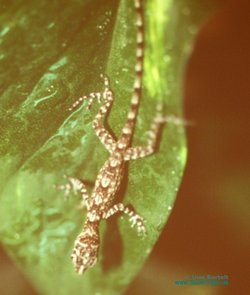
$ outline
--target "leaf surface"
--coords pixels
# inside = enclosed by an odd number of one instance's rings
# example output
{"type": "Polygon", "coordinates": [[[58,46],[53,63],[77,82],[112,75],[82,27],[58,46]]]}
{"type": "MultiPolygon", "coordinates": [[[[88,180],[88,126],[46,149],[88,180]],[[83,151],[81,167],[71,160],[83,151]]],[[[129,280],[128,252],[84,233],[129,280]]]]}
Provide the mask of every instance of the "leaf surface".
{"type": "MultiPolygon", "coordinates": [[[[184,127],[169,124],[164,128],[159,145],[159,151],[153,156],[130,163],[124,185],[118,197],[126,204],[130,204],[146,219],[147,237],[138,237],[125,217],[113,218],[108,222],[101,224],[101,246],[98,264],[81,276],[75,274],[69,257],[76,237],[83,225],[86,212],[79,208],[80,198],[75,195],[64,201],[63,193],[54,189],[52,185],[65,182],[63,175],[76,176],[90,182],[89,190],[108,154],[95,135],[91,123],[99,105],[88,111],[85,104],[73,112],[68,112],[68,107],[80,96],[103,89],[103,82],[99,74],[107,74],[116,97],[108,121],[109,128],[119,137],[128,112],[134,77],[135,51],[135,17],[132,1],[116,1],[112,0],[98,1],[18,1],[5,3],[0,14],[0,136],[0,180],[0,238],[9,253],[42,294],[54,294],[55,289],[58,295],[83,293],[88,294],[120,294],[138,272],[157,240],[171,212],[181,179],[186,159],[186,147],[184,127]]],[[[145,3],[146,37],[145,68],[143,96],[133,142],[133,146],[145,144],[150,123],[154,115],[157,101],[164,100],[166,114],[182,116],[182,87],[183,71],[197,25],[205,16],[198,5],[199,1],[179,1],[149,0],[145,3]]]]}

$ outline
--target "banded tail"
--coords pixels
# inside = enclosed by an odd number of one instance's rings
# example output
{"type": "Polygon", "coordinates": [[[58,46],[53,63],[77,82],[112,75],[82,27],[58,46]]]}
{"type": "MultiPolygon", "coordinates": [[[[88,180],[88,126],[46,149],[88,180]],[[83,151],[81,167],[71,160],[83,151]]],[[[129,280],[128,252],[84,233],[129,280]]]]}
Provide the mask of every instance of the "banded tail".
{"type": "Polygon", "coordinates": [[[136,41],[136,54],[135,75],[135,79],[134,83],[132,96],[131,101],[130,110],[128,114],[127,120],[123,129],[121,139],[125,139],[129,144],[132,138],[131,134],[134,133],[133,132],[139,107],[141,95],[142,85],[143,66],[144,54],[144,22],[143,13],[142,0],[134,0],[135,9],[136,13],[136,26],[137,30],[136,41]]]}

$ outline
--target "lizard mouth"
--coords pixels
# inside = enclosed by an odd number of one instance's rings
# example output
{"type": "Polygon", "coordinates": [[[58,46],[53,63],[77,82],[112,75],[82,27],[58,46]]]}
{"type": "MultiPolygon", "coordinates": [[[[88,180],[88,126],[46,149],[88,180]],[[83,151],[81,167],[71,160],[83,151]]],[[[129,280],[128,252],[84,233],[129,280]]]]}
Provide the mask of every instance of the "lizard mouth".
{"type": "Polygon", "coordinates": [[[75,246],[72,253],[71,258],[74,265],[75,269],[78,274],[82,274],[89,268],[93,267],[96,263],[98,258],[99,244],[99,240],[98,235],[89,235],[88,232],[84,232],[84,233],[79,235],[75,243],[75,246]]]}

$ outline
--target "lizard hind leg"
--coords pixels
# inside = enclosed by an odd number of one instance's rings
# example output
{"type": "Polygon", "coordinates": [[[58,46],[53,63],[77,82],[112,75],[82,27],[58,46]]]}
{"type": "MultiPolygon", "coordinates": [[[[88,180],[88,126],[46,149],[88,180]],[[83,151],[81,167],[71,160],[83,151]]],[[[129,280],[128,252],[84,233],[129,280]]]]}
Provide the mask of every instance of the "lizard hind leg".
{"type": "Polygon", "coordinates": [[[103,102],[94,119],[92,123],[92,126],[97,136],[101,142],[111,154],[116,146],[116,140],[106,127],[105,127],[103,122],[111,108],[114,98],[113,94],[110,87],[109,80],[106,76],[102,75],[101,76],[104,81],[104,91],[102,95],[103,98],[103,102]]]}
{"type": "Polygon", "coordinates": [[[156,113],[154,118],[151,124],[150,130],[148,132],[148,137],[147,144],[143,146],[133,147],[128,148],[125,153],[124,155],[124,159],[125,161],[134,160],[148,156],[154,153],[156,149],[156,145],[159,134],[161,130],[161,128],[164,123],[164,118],[162,114],[162,111],[163,107],[162,103],[158,103],[156,109],[156,113]]]}
{"type": "Polygon", "coordinates": [[[92,123],[92,126],[97,136],[101,142],[110,153],[112,153],[116,145],[116,141],[112,134],[108,131],[103,122],[111,108],[114,97],[111,89],[108,77],[102,74],[100,75],[103,80],[104,86],[104,90],[100,92],[93,92],[88,95],[81,97],[73,103],[69,110],[71,111],[80,105],[83,101],[88,100],[87,108],[90,109],[93,103],[97,100],[101,105],[92,123]]]}
{"type": "Polygon", "coordinates": [[[87,107],[89,110],[96,99],[100,104],[103,96],[105,99],[106,93],[110,90],[110,86],[108,78],[102,74],[100,75],[104,82],[104,91],[100,92],[92,92],[87,95],[80,97],[69,107],[69,111],[71,111],[78,107],[80,104],[87,100],[88,100],[88,104],[87,107]]]}
{"type": "Polygon", "coordinates": [[[89,109],[91,108],[94,101],[97,100],[98,100],[99,103],[101,101],[102,93],[103,92],[93,92],[88,95],[83,96],[77,99],[72,105],[69,109],[69,111],[71,111],[78,107],[78,106],[86,100],[88,100],[88,103],[87,108],[89,109]]]}
{"type": "Polygon", "coordinates": [[[125,153],[124,155],[124,159],[125,161],[134,160],[141,158],[143,158],[152,154],[156,152],[157,146],[157,140],[159,137],[161,130],[162,126],[166,123],[173,124],[176,126],[179,126],[190,125],[192,122],[187,121],[174,115],[163,115],[163,104],[158,102],[156,110],[156,114],[151,124],[150,130],[148,132],[148,137],[147,144],[142,146],[132,147],[128,148],[125,153]]]}

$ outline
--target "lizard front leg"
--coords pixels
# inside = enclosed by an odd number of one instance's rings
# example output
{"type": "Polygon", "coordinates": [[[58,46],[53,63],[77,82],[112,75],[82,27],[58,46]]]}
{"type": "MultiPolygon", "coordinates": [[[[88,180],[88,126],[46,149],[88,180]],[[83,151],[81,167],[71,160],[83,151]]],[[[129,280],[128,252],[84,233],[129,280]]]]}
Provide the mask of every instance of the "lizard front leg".
{"type": "Polygon", "coordinates": [[[129,216],[129,220],[131,224],[132,227],[136,226],[139,234],[144,234],[146,233],[146,229],[144,225],[144,221],[142,217],[139,215],[133,210],[121,203],[116,203],[118,204],[113,205],[108,211],[103,214],[102,218],[107,219],[115,214],[119,212],[121,212],[129,216]]]}
{"type": "Polygon", "coordinates": [[[80,179],[72,177],[65,176],[68,180],[69,182],[63,185],[58,185],[54,186],[58,189],[63,190],[65,191],[65,195],[67,197],[72,190],[75,194],[79,192],[81,194],[82,198],[83,201],[86,206],[87,210],[88,210],[90,206],[89,203],[89,196],[85,185],[80,179]]]}

